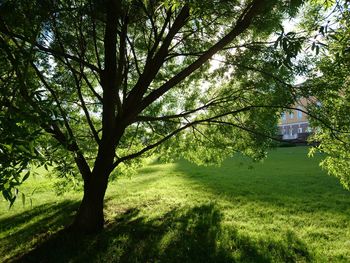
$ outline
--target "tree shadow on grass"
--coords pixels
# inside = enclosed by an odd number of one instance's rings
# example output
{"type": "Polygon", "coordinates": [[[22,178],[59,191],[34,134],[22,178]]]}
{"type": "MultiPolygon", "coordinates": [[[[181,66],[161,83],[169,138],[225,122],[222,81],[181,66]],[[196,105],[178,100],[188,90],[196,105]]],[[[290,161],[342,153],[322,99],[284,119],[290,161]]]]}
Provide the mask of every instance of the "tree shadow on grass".
{"type": "MultiPolygon", "coordinates": [[[[174,170],[182,175],[188,182],[201,187],[207,191],[214,193],[218,198],[238,202],[260,202],[269,204],[280,207],[286,207],[297,212],[329,212],[338,214],[346,217],[350,217],[350,211],[348,208],[350,204],[350,193],[339,185],[336,178],[331,177],[319,172],[313,171],[309,173],[306,168],[303,172],[283,169],[283,164],[277,162],[271,163],[267,166],[270,170],[270,175],[268,170],[261,165],[251,170],[246,167],[239,167],[234,161],[229,160],[220,167],[199,167],[184,160],[182,160],[176,163],[174,170]]],[[[315,163],[309,164],[314,170],[315,163]]],[[[294,164],[298,167],[298,162],[294,164]]]]}
{"type": "Polygon", "coordinates": [[[0,220],[0,231],[4,233],[6,236],[0,239],[0,254],[2,254],[2,260],[6,259],[9,251],[14,251],[23,249],[37,245],[46,240],[48,236],[62,228],[71,222],[73,216],[78,207],[79,202],[67,201],[57,203],[50,203],[38,206],[19,214],[0,220]]]}
{"type": "Polygon", "coordinates": [[[199,206],[183,209],[174,209],[163,215],[155,218],[146,217],[137,209],[131,209],[120,215],[114,221],[109,223],[103,232],[95,236],[79,235],[63,230],[49,237],[46,241],[30,252],[15,260],[17,262],[263,262],[270,262],[274,261],[285,262],[295,262],[301,259],[305,262],[313,260],[306,246],[292,233],[288,233],[285,240],[278,242],[274,240],[257,240],[240,234],[238,230],[228,226],[224,227],[221,222],[221,213],[213,203],[199,206]]]}

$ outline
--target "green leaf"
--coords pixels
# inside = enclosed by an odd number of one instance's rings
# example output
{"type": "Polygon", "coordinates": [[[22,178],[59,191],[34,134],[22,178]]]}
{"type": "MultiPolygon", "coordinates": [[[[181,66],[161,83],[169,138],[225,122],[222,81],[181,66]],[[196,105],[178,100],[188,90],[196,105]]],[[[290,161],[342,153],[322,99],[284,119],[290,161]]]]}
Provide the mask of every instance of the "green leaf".
{"type": "Polygon", "coordinates": [[[4,185],[4,189],[6,189],[6,190],[10,189],[10,181],[7,181],[4,185]]]}
{"type": "Polygon", "coordinates": [[[337,41],[339,40],[337,35],[335,34],[329,34],[328,36],[333,39],[337,41]]]}
{"type": "Polygon", "coordinates": [[[324,32],[325,27],[323,26],[321,26],[319,30],[320,33],[324,36],[325,35],[324,32]]]}
{"type": "Polygon", "coordinates": [[[316,45],[315,42],[313,42],[311,48],[312,52],[314,50],[316,45]]]}
{"type": "Polygon", "coordinates": [[[28,171],[27,171],[22,180],[22,184],[25,180],[27,180],[30,174],[30,170],[28,171]]]}
{"type": "Polygon", "coordinates": [[[25,205],[26,197],[24,193],[21,193],[22,201],[23,208],[25,205]]]}
{"type": "Polygon", "coordinates": [[[11,199],[11,195],[9,191],[5,189],[3,191],[2,189],[3,198],[4,196],[5,200],[9,201],[11,199]]]}

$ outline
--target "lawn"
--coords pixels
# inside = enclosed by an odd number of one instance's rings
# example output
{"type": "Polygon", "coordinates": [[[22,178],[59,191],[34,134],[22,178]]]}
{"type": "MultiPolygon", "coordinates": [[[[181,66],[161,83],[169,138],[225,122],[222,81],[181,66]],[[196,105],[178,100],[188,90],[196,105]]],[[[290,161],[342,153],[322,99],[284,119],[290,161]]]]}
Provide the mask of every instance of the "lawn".
{"type": "Polygon", "coordinates": [[[21,190],[27,193],[26,203],[24,208],[20,199],[10,211],[4,201],[0,200],[0,254],[3,261],[36,262],[350,262],[350,192],[344,190],[336,179],[325,174],[318,166],[321,155],[311,159],[306,157],[307,149],[303,147],[273,149],[262,163],[254,163],[239,155],[225,161],[221,167],[198,167],[185,161],[167,164],[161,164],[154,162],[139,170],[138,174],[130,178],[121,178],[109,185],[105,210],[107,222],[105,230],[97,236],[78,236],[64,231],[63,227],[70,222],[79,204],[80,193],[69,193],[59,197],[54,194],[52,181],[43,175],[28,180],[21,190]]]}

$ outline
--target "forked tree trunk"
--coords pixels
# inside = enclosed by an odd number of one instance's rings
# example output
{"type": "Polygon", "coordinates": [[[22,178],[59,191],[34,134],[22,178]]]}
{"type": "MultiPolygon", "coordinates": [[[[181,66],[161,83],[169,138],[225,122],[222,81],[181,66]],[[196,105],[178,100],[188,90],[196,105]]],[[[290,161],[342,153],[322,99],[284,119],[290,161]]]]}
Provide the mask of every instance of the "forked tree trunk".
{"type": "Polygon", "coordinates": [[[84,182],[84,195],[78,211],[71,227],[73,231],[77,231],[81,233],[96,233],[102,230],[104,225],[104,213],[103,215],[104,198],[107,187],[108,181],[108,176],[104,176],[92,174],[91,178],[87,181],[84,182]]]}

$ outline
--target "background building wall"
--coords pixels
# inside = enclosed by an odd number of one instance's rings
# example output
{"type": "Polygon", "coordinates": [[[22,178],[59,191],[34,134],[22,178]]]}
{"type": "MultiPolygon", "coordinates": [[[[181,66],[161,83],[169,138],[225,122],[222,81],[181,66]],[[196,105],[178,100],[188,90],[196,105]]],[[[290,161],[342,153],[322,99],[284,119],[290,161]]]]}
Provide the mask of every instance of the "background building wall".
{"type": "Polygon", "coordinates": [[[301,110],[291,110],[285,111],[280,119],[278,126],[280,135],[282,135],[282,138],[288,140],[301,138],[305,139],[305,134],[309,134],[311,130],[310,128],[307,114],[302,111],[306,111],[306,107],[309,101],[305,98],[301,98],[293,107],[301,110]]]}

